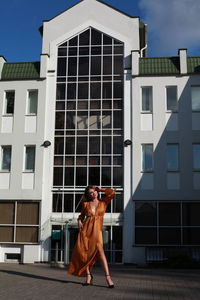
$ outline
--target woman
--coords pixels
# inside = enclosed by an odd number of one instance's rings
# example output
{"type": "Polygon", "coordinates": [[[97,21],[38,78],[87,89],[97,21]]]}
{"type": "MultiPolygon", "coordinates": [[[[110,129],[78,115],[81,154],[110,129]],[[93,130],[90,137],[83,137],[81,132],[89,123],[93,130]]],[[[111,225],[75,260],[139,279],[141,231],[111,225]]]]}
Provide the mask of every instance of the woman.
{"type": "Polygon", "coordinates": [[[109,271],[107,260],[104,253],[103,244],[102,232],[103,224],[103,219],[107,206],[115,195],[115,191],[112,189],[101,189],[95,186],[87,186],[82,201],[82,208],[81,213],[78,218],[78,222],[79,234],[72,255],[68,273],[77,276],[86,276],[86,281],[83,285],[88,285],[92,284],[93,278],[91,271],[92,267],[98,258],[100,259],[105,275],[107,283],[109,288],[113,288],[114,286],[113,282],[110,276],[109,271]],[[105,198],[99,199],[98,192],[105,192],[105,198]]]}

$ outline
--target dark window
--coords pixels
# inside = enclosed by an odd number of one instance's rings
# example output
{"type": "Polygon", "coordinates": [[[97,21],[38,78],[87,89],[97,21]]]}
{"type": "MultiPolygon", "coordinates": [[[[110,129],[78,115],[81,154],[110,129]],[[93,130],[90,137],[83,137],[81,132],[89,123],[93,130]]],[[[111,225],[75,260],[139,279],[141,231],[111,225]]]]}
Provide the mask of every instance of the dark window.
{"type": "Polygon", "coordinates": [[[79,194],[75,194],[75,212],[80,212],[82,207],[81,201],[80,201],[82,194],[81,195],[79,194]]]}
{"type": "Polygon", "coordinates": [[[67,110],[75,110],[76,108],[76,101],[68,101],[67,104],[67,110]]]}
{"type": "Polygon", "coordinates": [[[95,46],[93,47],[91,47],[91,55],[101,55],[102,49],[101,47],[95,46]]]}
{"type": "Polygon", "coordinates": [[[191,228],[183,228],[183,244],[186,245],[200,245],[200,228],[197,228],[193,227],[191,228]]]}
{"type": "Polygon", "coordinates": [[[107,167],[102,167],[102,185],[105,186],[111,186],[111,168],[107,167]]]}
{"type": "MultiPolygon", "coordinates": [[[[121,46],[114,46],[114,54],[123,54],[123,47],[121,46]]],[[[123,59],[121,56],[120,59],[123,59]]],[[[120,71],[120,73],[121,73],[121,72],[120,71]]]]}
{"type": "Polygon", "coordinates": [[[123,118],[122,111],[114,111],[113,114],[113,123],[114,121],[113,127],[116,128],[123,128],[123,118]]]}
{"type": "Polygon", "coordinates": [[[104,56],[103,59],[103,73],[104,75],[108,75],[112,74],[112,56],[104,56]]]}
{"type": "Polygon", "coordinates": [[[123,98],[123,83],[121,82],[114,82],[114,98],[123,98]]]}
{"type": "Polygon", "coordinates": [[[87,129],[88,127],[88,112],[86,111],[78,111],[77,114],[77,128],[80,129],[87,129]]]}
{"type": "Polygon", "coordinates": [[[123,74],[123,57],[119,56],[115,56],[114,59],[114,74],[123,74]]]}
{"type": "Polygon", "coordinates": [[[99,154],[100,152],[100,137],[90,137],[89,142],[89,153],[92,154],[99,154]]]}
{"type": "Polygon", "coordinates": [[[86,110],[88,109],[88,101],[78,101],[78,105],[77,109],[79,110],[83,110],[81,109],[86,110]]]}
{"type": "Polygon", "coordinates": [[[66,85],[64,84],[57,84],[56,99],[61,100],[61,99],[65,99],[65,97],[66,85]]]}
{"type": "Polygon", "coordinates": [[[176,245],[181,244],[181,229],[179,228],[160,228],[159,231],[159,242],[160,244],[171,245],[171,244],[176,245]]]}
{"type": "Polygon", "coordinates": [[[55,148],[54,153],[57,154],[64,154],[64,138],[60,137],[56,137],[55,140],[55,148]]]}
{"type": "Polygon", "coordinates": [[[79,75],[88,75],[89,73],[89,57],[79,57],[79,75]]]}
{"type": "Polygon", "coordinates": [[[67,56],[67,48],[66,47],[64,48],[58,48],[58,56],[67,56]]]}
{"type": "Polygon", "coordinates": [[[92,56],[91,59],[91,75],[100,75],[101,73],[101,56],[92,56]]]}
{"type": "Polygon", "coordinates": [[[78,88],[78,99],[88,99],[88,83],[80,83],[79,81],[78,88]]]}
{"type": "Polygon", "coordinates": [[[87,154],[87,137],[77,137],[77,154],[87,154]]]}
{"type": "Polygon", "coordinates": [[[69,47],[68,51],[68,55],[71,56],[77,56],[77,49],[78,51],[77,47],[69,47]]]}
{"type": "Polygon", "coordinates": [[[108,54],[112,54],[112,46],[103,46],[103,53],[104,55],[108,54]]]}
{"type": "Polygon", "coordinates": [[[101,45],[101,41],[102,33],[96,30],[92,29],[91,32],[91,44],[94,45],[101,45]]]}
{"type": "Polygon", "coordinates": [[[99,183],[100,183],[100,168],[98,167],[90,167],[89,170],[89,185],[95,185],[99,183]]]}
{"type": "Polygon", "coordinates": [[[182,205],[183,223],[184,226],[200,226],[200,203],[183,203],[182,205]]]}
{"type": "Polygon", "coordinates": [[[157,229],[155,228],[136,228],[135,233],[135,243],[138,244],[156,244],[157,242],[157,229]]]}
{"type": "Polygon", "coordinates": [[[97,83],[91,83],[90,86],[90,98],[93,99],[101,99],[101,83],[99,82],[97,83]]]}
{"type": "Polygon", "coordinates": [[[62,186],[63,184],[63,168],[61,167],[54,167],[54,180],[53,182],[54,186],[62,186]]]}
{"type": "Polygon", "coordinates": [[[112,44],[112,38],[106,35],[103,35],[103,44],[113,45],[112,44]]]}
{"type": "Polygon", "coordinates": [[[73,76],[77,75],[77,58],[75,57],[69,57],[68,60],[68,76],[73,76]]]}
{"type": "Polygon", "coordinates": [[[64,194],[64,212],[73,212],[73,194],[64,194]]]}
{"type": "Polygon", "coordinates": [[[53,194],[53,212],[62,212],[62,194],[53,194]]]}
{"type": "Polygon", "coordinates": [[[113,203],[113,212],[114,212],[118,213],[123,212],[124,208],[123,194],[116,194],[113,200],[112,199],[113,203]]]}
{"type": "Polygon", "coordinates": [[[58,129],[64,129],[64,123],[65,113],[63,112],[56,112],[56,121],[55,128],[58,129]]]}
{"type": "Polygon", "coordinates": [[[180,203],[159,203],[159,225],[162,226],[180,226],[181,218],[180,203]]]}
{"type": "Polygon", "coordinates": [[[77,46],[78,41],[78,37],[77,36],[69,40],[69,46],[77,46]]]}
{"type": "Polygon", "coordinates": [[[76,168],[76,185],[79,186],[86,186],[87,184],[87,168],[85,167],[80,167],[76,168]]]}
{"type": "Polygon", "coordinates": [[[100,109],[101,107],[101,102],[99,101],[91,101],[90,104],[90,109],[100,109]]]}
{"type": "Polygon", "coordinates": [[[123,137],[119,136],[114,136],[113,139],[113,153],[116,154],[122,154],[123,152],[123,137]]]}
{"type": "Polygon", "coordinates": [[[89,53],[89,47],[79,47],[79,53],[80,57],[82,55],[87,55],[88,57],[89,53]]]}
{"type": "Polygon", "coordinates": [[[66,144],[65,153],[68,154],[74,154],[75,152],[75,138],[73,137],[67,137],[66,140],[66,144]]]}
{"type": "Polygon", "coordinates": [[[103,96],[104,100],[106,98],[112,98],[112,82],[103,82],[103,96]]]}
{"type": "Polygon", "coordinates": [[[57,72],[57,76],[66,76],[66,58],[58,58],[57,72]]]}
{"type": "Polygon", "coordinates": [[[113,167],[113,185],[116,186],[123,186],[123,168],[121,167],[113,167]]]}
{"type": "Polygon", "coordinates": [[[89,159],[89,165],[100,165],[100,157],[96,156],[90,156],[89,159]]]}
{"type": "Polygon", "coordinates": [[[75,129],[75,112],[72,112],[68,111],[67,113],[66,120],[66,129],[75,129]]]}
{"type": "Polygon", "coordinates": [[[157,224],[157,209],[156,202],[136,202],[135,205],[135,222],[136,226],[156,226],[157,224]]]}
{"type": "Polygon", "coordinates": [[[74,168],[72,167],[66,167],[65,170],[65,183],[64,181],[65,186],[73,186],[74,184],[74,168]]]}
{"type": "Polygon", "coordinates": [[[76,99],[76,83],[69,83],[67,87],[67,99],[76,99]]]}
{"type": "Polygon", "coordinates": [[[111,152],[111,137],[102,137],[102,154],[110,154],[111,152]]]}
{"type": "Polygon", "coordinates": [[[80,33],[79,40],[79,45],[89,45],[90,35],[90,30],[89,29],[87,30],[81,34],[80,33]]]}
{"type": "Polygon", "coordinates": [[[87,165],[87,156],[76,156],[76,165],[87,165]]]}

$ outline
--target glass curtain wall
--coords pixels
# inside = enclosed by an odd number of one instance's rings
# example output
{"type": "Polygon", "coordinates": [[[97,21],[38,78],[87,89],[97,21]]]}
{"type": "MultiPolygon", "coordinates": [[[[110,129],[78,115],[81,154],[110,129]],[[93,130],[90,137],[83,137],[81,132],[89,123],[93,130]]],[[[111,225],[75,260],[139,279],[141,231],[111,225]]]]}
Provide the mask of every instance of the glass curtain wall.
{"type": "MultiPolygon", "coordinates": [[[[58,47],[56,111],[54,163],[54,178],[53,187],[56,192],[53,198],[53,211],[58,212],[73,212],[81,196],[80,192],[88,185],[98,185],[104,187],[111,187],[123,189],[123,59],[124,47],[123,43],[92,28],[90,28],[67,41],[58,47]],[[62,190],[63,192],[56,191],[58,189],[62,190]]],[[[122,212],[123,207],[122,202],[123,200],[122,193],[118,192],[118,205],[112,205],[122,212]]]]}

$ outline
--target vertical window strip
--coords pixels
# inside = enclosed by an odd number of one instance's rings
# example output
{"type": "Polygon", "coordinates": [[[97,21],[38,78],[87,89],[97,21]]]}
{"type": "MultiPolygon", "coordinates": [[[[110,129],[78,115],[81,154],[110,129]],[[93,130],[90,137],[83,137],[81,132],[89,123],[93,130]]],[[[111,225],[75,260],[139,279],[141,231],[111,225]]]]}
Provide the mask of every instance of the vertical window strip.
{"type": "Polygon", "coordinates": [[[179,169],[179,144],[167,144],[167,170],[170,171],[178,171],[179,169]]]}

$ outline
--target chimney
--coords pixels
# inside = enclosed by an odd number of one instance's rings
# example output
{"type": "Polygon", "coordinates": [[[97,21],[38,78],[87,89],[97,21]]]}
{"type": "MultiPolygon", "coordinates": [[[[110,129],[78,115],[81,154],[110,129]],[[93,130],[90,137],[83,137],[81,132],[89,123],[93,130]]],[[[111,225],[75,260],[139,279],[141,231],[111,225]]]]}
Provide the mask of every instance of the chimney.
{"type": "Polygon", "coordinates": [[[139,63],[140,51],[136,50],[135,50],[133,51],[132,52],[132,75],[134,76],[138,76],[139,74],[139,63]]]}
{"type": "Polygon", "coordinates": [[[180,61],[180,74],[187,74],[187,49],[179,49],[178,52],[179,57],[180,61]]]}
{"type": "Polygon", "coordinates": [[[3,56],[0,56],[0,80],[1,78],[2,73],[4,62],[5,64],[6,60],[3,56]]]}

